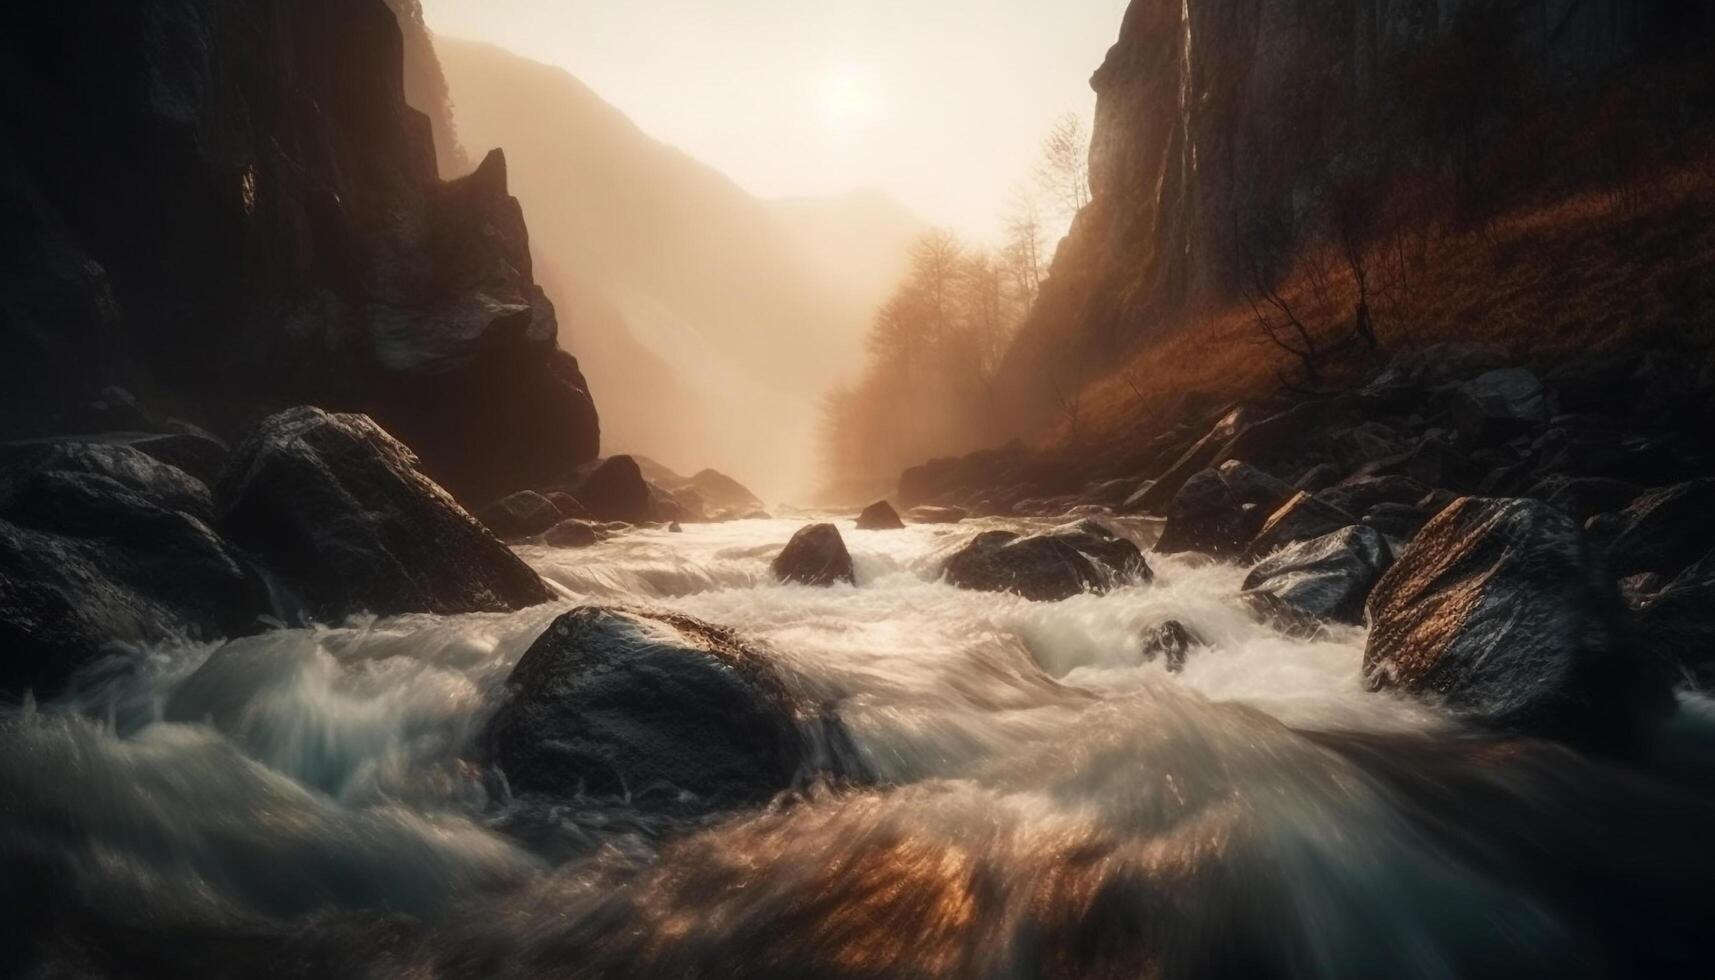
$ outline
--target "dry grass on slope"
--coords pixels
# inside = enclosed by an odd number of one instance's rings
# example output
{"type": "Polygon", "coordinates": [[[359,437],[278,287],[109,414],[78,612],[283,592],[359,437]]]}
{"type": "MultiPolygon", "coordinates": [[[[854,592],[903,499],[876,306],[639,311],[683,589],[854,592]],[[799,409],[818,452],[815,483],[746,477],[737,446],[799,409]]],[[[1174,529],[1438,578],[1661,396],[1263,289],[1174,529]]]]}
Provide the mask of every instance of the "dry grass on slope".
{"type": "MultiPolygon", "coordinates": [[[[1645,342],[1704,352],[1715,346],[1715,176],[1700,170],[1624,195],[1594,192],[1499,218],[1480,230],[1442,234],[1426,245],[1406,276],[1382,276],[1389,284],[1371,300],[1383,358],[1391,351],[1443,342],[1479,342],[1522,356],[1549,358],[1576,352],[1598,353],[1645,342]]],[[[1188,397],[1205,404],[1263,398],[1280,389],[1282,372],[1299,379],[1295,360],[1266,340],[1250,307],[1243,305],[1194,318],[1136,349],[1121,367],[1086,387],[1076,406],[1076,438],[1069,406],[1046,441],[1064,447],[1075,443],[1119,454],[1132,451],[1175,424],[1188,397]]],[[[1348,274],[1321,275],[1302,269],[1281,290],[1290,307],[1324,347],[1349,337],[1357,295],[1348,274]]],[[[1361,346],[1347,342],[1324,369],[1331,380],[1350,378],[1373,362],[1361,346]]]]}

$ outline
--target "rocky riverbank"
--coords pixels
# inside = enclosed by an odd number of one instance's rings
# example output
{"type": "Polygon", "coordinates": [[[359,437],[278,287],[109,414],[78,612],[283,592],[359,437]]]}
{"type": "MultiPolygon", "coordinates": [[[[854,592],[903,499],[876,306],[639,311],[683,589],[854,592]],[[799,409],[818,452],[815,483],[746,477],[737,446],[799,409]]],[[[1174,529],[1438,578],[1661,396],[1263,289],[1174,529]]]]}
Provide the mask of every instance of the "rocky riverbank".
{"type": "Polygon", "coordinates": [[[1658,351],[1545,365],[1520,364],[1476,346],[1441,346],[1399,355],[1348,389],[1278,396],[1270,402],[1194,409],[1142,454],[1107,460],[1094,451],[1042,453],[1017,444],[918,466],[902,475],[897,496],[900,507],[960,508],[974,515],[1149,515],[1160,520],[1157,553],[1193,552],[1254,566],[1244,588],[1259,614],[1300,630],[1322,622],[1367,622],[1372,630],[1364,669],[1372,684],[1423,692],[1504,730],[1551,734],[1610,748],[1632,744],[1664,710],[1672,683],[1703,684],[1715,665],[1715,622],[1708,611],[1715,532],[1715,457],[1706,438],[1715,398],[1715,371],[1658,351]]]}

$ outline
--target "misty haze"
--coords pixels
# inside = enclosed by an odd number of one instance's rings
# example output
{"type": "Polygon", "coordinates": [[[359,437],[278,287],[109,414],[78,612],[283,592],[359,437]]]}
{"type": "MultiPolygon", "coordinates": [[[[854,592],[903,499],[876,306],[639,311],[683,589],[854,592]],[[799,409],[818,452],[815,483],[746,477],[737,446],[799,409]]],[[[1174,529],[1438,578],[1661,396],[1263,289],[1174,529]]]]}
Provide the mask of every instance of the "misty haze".
{"type": "Polygon", "coordinates": [[[97,9],[19,1],[0,15],[0,977],[743,978],[1659,977],[1704,975],[1715,800],[1715,6],[1671,0],[278,0],[113,0],[97,9]]]}

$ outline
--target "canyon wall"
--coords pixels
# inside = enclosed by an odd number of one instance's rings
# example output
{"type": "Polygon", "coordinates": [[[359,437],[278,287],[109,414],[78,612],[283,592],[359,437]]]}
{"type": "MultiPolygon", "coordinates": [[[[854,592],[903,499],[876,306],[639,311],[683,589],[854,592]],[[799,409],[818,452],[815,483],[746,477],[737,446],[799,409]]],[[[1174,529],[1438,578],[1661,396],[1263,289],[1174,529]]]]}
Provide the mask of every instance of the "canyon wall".
{"type": "MultiPolygon", "coordinates": [[[[1041,414],[1052,395],[1148,335],[1179,323],[1197,305],[1234,302],[1248,277],[1273,277],[1306,231],[1317,202],[1351,184],[1384,205],[1399,195],[1394,179],[1409,173],[1446,198],[1492,205],[1584,168],[1593,173],[1606,161],[1582,160],[1565,120],[1637,116],[1616,94],[1631,92],[1653,67],[1710,39],[1715,20],[1709,5],[1657,0],[1133,0],[1117,41],[1090,82],[1099,96],[1090,155],[1091,200],[1062,244],[1035,310],[1011,356],[1008,374],[1021,396],[1021,423],[1041,414]],[[1045,364],[1066,377],[1044,385],[1045,364]]],[[[1680,88],[1668,98],[1642,93],[1636,104],[1677,122],[1699,112],[1700,93],[1680,88]]],[[[1637,141],[1604,133],[1605,147],[1637,141]]]]}
{"type": "Polygon", "coordinates": [[[267,411],[295,402],[369,412],[420,454],[429,473],[468,500],[546,483],[598,453],[597,415],[576,361],[558,348],[555,311],[535,282],[522,210],[506,189],[506,160],[496,151],[460,180],[440,181],[430,121],[406,103],[401,25],[383,0],[121,0],[99,6],[15,3],[0,18],[0,208],[7,233],[0,247],[0,423],[12,436],[89,426],[85,409],[104,387],[124,386],[154,415],[172,415],[229,435],[267,411]]]}

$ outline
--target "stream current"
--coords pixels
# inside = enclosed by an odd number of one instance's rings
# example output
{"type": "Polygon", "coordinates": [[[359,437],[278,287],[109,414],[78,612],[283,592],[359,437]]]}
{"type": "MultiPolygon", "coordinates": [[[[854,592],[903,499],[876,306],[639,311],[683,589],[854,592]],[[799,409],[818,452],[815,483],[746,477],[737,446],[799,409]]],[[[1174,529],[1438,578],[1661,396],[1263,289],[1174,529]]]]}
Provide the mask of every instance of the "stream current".
{"type": "MultiPolygon", "coordinates": [[[[1715,848],[1715,703],[1688,693],[1644,760],[1620,763],[1470,730],[1434,704],[1366,690],[1360,671],[1365,631],[1341,626],[1295,639],[1258,620],[1235,598],[1243,568],[1149,553],[1156,581],[1050,604],[957,589],[937,580],[944,558],[990,521],[869,533],[841,523],[860,584],[822,588],[776,584],[767,563],[802,522],[778,519],[634,531],[583,550],[518,549],[565,598],[508,615],[410,616],[153,649],[100,665],[59,701],[0,708],[0,899],[9,931],[0,973],[241,976],[1292,977],[1604,976],[1706,969],[1715,848]],[[687,823],[650,815],[617,796],[546,803],[512,797],[502,774],[471,760],[512,666],[556,615],[584,602],[671,609],[731,628],[771,658],[794,693],[833,709],[868,780],[856,785],[805,774],[800,786],[765,807],[687,823]],[[1172,618],[1206,639],[1177,674],[1141,657],[1141,636],[1172,618]]],[[[1114,523],[1143,542],[1148,525],[1114,523]]]]}

